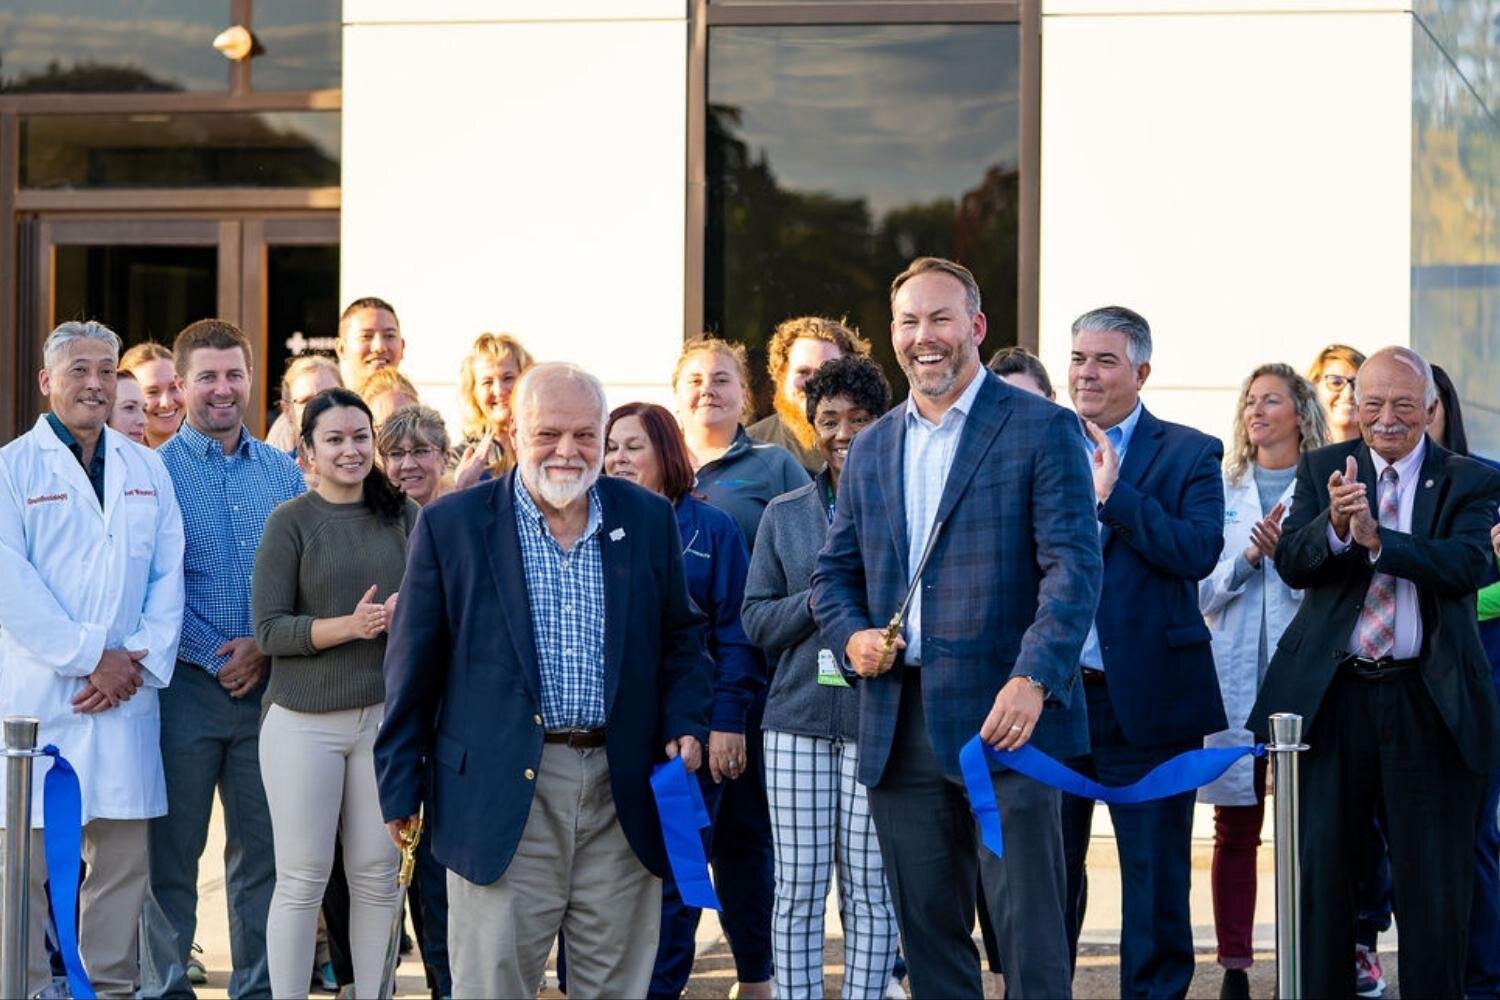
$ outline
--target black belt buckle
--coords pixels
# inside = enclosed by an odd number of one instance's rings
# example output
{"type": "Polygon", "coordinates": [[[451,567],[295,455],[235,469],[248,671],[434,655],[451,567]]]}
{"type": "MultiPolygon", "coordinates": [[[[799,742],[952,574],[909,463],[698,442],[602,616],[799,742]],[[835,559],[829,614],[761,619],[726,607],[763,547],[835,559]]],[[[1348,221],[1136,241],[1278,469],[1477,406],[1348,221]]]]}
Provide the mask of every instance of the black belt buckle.
{"type": "Polygon", "coordinates": [[[1376,659],[1350,654],[1340,661],[1339,670],[1347,676],[1366,681],[1380,681],[1406,674],[1417,666],[1416,659],[1397,659],[1387,656],[1376,659]]]}

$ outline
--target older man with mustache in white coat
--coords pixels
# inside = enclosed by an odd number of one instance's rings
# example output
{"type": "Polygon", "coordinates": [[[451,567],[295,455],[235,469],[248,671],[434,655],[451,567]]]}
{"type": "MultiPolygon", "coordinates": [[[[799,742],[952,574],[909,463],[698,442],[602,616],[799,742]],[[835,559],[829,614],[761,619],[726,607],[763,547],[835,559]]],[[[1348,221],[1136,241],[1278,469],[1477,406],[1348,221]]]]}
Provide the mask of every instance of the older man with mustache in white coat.
{"type": "MultiPolygon", "coordinates": [[[[51,406],[31,430],[0,450],[0,630],[0,705],[5,712],[32,715],[40,719],[40,742],[56,744],[78,772],[82,790],[83,856],[89,867],[81,888],[80,951],[98,996],[133,997],[137,979],[136,930],[147,879],[147,819],[167,812],[159,738],[158,690],[171,680],[183,608],[183,529],[170,478],[158,455],[105,426],[113,408],[120,339],[102,324],[71,322],[60,325],[46,340],[40,387],[51,406]]],[[[46,867],[41,838],[43,776],[48,765],[38,762],[33,787],[29,915],[28,995],[46,987],[51,977],[44,949],[46,867]]]]}

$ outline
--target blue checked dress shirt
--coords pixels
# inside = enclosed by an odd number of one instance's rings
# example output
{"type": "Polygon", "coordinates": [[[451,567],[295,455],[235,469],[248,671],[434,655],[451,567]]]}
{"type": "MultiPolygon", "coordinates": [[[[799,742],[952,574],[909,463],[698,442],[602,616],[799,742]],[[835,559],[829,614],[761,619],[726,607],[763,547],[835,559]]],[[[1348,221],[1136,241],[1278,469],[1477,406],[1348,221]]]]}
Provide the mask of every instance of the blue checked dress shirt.
{"type": "MultiPolygon", "coordinates": [[[[907,573],[915,574],[928,540],[956,453],[966,419],[987,373],[981,366],[970,383],[936,425],[921,416],[911,395],[906,403],[903,465],[904,489],[908,548],[907,573]]],[[[904,661],[909,666],[921,665],[921,588],[914,594],[903,625],[904,661]]]]}
{"type": "MultiPolygon", "coordinates": [[[[1105,436],[1111,443],[1122,466],[1142,410],[1142,404],[1138,401],[1135,407],[1127,417],[1118,424],[1105,430],[1105,436]]],[[[1092,623],[1080,655],[1080,665],[1091,669],[1104,670],[1102,653],[1096,624],[1092,623]]],[[[1093,469],[1093,459],[1097,447],[1080,419],[1080,425],[1090,469],[1093,469]]],[[[1102,523],[1099,529],[1102,537],[1102,523]]]]}
{"type": "Polygon", "coordinates": [[[551,534],[544,517],[517,474],[514,478],[516,520],[540,675],[543,724],[546,729],[598,728],[605,724],[604,675],[605,584],[599,535],[603,514],[596,488],[588,491],[588,520],[583,534],[566,553],[551,534]]]}
{"type": "Polygon", "coordinates": [[[201,434],[185,423],[158,452],[171,476],[182,516],[185,538],[185,602],[178,658],[216,675],[229,659],[214,652],[227,641],[253,635],[251,608],[251,582],[255,556],[266,520],[274,507],[305,492],[305,479],[294,461],[284,453],[251,437],[242,427],[237,448],[227,456],[219,441],[201,434]]]}

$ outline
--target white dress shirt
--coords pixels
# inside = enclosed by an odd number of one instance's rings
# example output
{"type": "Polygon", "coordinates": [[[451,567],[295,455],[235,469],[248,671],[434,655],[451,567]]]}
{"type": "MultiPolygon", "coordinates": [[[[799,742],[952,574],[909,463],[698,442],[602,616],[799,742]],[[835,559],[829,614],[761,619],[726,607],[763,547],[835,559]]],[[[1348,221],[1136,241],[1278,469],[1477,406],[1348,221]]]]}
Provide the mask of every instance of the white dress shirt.
{"type": "MultiPolygon", "coordinates": [[[[936,425],[921,415],[912,396],[906,402],[903,465],[904,491],[908,545],[908,587],[912,583],[932,528],[968,413],[985,378],[986,370],[981,366],[969,384],[936,425]]],[[[921,591],[919,587],[914,594],[903,625],[903,637],[906,643],[904,659],[909,666],[921,664],[921,591]]]]}
{"type": "MultiPolygon", "coordinates": [[[[1395,659],[1414,658],[1419,654],[1422,642],[1422,624],[1416,586],[1412,581],[1396,576],[1394,641],[1390,656],[1395,659]]],[[[1399,504],[1397,531],[1410,534],[1415,498],[1421,487],[1420,478],[1426,443],[1425,435],[1410,453],[1395,463],[1399,504]]],[[[1327,534],[1331,552],[1342,555],[1352,544],[1351,538],[1339,538],[1330,523],[1327,534]]],[[[1372,450],[1370,454],[1376,474],[1377,494],[1374,505],[1377,512],[1379,508],[1379,480],[1385,469],[1392,465],[1372,450]]],[[[1352,652],[1358,648],[1358,626],[1357,622],[1345,647],[1352,652]]],[[[1380,572],[1380,564],[1377,558],[1374,563],[1375,571],[1380,572]]]]}

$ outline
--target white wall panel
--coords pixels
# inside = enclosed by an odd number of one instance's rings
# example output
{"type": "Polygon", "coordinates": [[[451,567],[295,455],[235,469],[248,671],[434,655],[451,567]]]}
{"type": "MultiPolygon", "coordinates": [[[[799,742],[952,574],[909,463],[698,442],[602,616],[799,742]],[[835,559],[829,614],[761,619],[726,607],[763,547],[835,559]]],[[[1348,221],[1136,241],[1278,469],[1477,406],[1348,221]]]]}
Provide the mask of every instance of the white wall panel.
{"type": "Polygon", "coordinates": [[[1197,16],[1051,16],[1044,18],[1040,315],[1042,356],[1056,379],[1065,376],[1071,320],[1087,308],[1117,302],[1140,310],[1154,327],[1155,355],[1146,401],[1158,414],[1223,434],[1239,382],[1255,364],[1282,359],[1302,370],[1321,346],[1336,339],[1367,349],[1409,340],[1411,17],[1401,13],[1352,14],[1205,14],[1197,16]]]}
{"type": "MultiPolygon", "coordinates": [[[[682,20],[346,24],[344,34],[342,299],[378,294],[398,307],[408,344],[404,370],[449,417],[459,361],[476,334],[485,329],[513,331],[538,358],[576,360],[605,379],[613,399],[660,393],[680,344],[683,318],[687,28],[682,20]]],[[[381,5],[350,1],[345,20],[381,5]]],[[[663,8],[663,4],[632,3],[623,9],[663,8]]]]}

